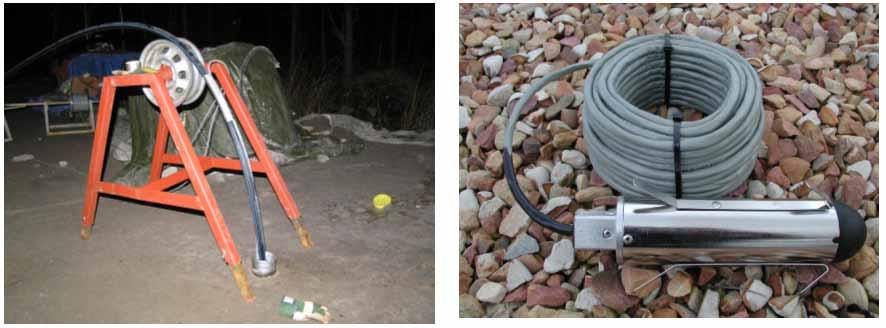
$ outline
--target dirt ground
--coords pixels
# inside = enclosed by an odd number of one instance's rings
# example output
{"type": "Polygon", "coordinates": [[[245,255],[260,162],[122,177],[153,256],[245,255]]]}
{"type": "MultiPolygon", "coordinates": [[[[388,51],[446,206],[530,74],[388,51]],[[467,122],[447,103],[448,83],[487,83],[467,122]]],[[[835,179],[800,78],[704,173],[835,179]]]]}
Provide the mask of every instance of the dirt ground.
{"type": "MultiPolygon", "coordinates": [[[[79,240],[83,193],[92,135],[44,137],[41,115],[28,112],[7,113],[15,140],[5,144],[4,204],[4,255],[5,319],[7,323],[288,323],[294,321],[276,314],[276,306],[284,295],[312,301],[329,307],[333,323],[433,323],[434,317],[434,201],[433,190],[434,150],[428,147],[369,144],[361,154],[333,158],[324,164],[312,159],[281,167],[281,172],[303,214],[303,222],[312,235],[316,247],[303,250],[265,178],[257,179],[269,248],[278,258],[276,275],[261,279],[249,274],[249,280],[258,299],[252,304],[243,302],[202,215],[102,196],[91,240],[79,240]],[[387,217],[378,219],[368,211],[372,195],[386,191],[395,198],[394,207],[387,217]],[[36,157],[28,162],[13,162],[11,157],[27,153],[36,157]],[[58,161],[68,161],[67,168],[60,167],[58,161]]],[[[255,246],[251,219],[240,176],[229,176],[223,181],[210,182],[247,269],[255,246]]],[[[110,158],[105,178],[123,165],[110,158]]]]}

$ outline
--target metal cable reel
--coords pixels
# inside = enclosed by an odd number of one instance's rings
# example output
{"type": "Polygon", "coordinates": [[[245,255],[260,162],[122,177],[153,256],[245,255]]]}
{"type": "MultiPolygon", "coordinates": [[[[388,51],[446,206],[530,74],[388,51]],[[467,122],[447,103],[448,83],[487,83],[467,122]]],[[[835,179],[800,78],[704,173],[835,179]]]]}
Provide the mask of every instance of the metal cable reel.
{"type": "MultiPolygon", "coordinates": [[[[141,67],[155,70],[159,70],[162,65],[167,65],[173,71],[173,79],[166,84],[175,106],[186,105],[195,102],[203,92],[206,82],[182,51],[171,42],[165,39],[158,39],[147,44],[140,56],[139,60],[141,67]]],[[[183,42],[202,64],[204,61],[198,48],[191,42],[183,38],[178,39],[183,42]]],[[[158,104],[149,88],[143,88],[144,93],[151,103],[158,104]]]]}

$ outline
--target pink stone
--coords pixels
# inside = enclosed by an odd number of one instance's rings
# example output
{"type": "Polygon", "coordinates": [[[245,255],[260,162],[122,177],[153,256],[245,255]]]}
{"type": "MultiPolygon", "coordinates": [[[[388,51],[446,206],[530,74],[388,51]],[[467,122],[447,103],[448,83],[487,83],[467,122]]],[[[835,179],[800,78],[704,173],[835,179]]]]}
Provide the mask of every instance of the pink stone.
{"type": "MultiPolygon", "coordinates": [[[[524,106],[520,111],[520,115],[526,115],[532,111],[536,108],[538,104],[536,96],[533,95],[527,102],[524,106]]],[[[518,101],[510,101],[507,107],[507,112],[509,113],[513,112],[515,106],[518,101]]]]}
{"type": "Polygon", "coordinates": [[[786,188],[790,186],[790,182],[789,178],[785,175],[780,167],[777,166],[771,169],[770,169],[767,175],[766,179],[768,182],[772,182],[782,187],[782,188],[786,188]]]}
{"type": "Polygon", "coordinates": [[[526,299],[526,305],[530,307],[537,305],[540,305],[548,307],[559,307],[563,305],[572,298],[568,290],[560,287],[550,287],[537,284],[533,284],[528,287],[526,299]]]}
{"type": "Polygon", "coordinates": [[[842,201],[849,206],[854,209],[860,208],[864,197],[866,186],[866,182],[863,177],[856,175],[849,175],[843,184],[841,201],[842,201]]]}
{"type": "Polygon", "coordinates": [[[809,112],[809,110],[806,106],[797,96],[790,94],[783,96],[787,100],[795,107],[804,114],[809,112]]]}
{"type": "Polygon", "coordinates": [[[605,49],[600,41],[595,39],[596,40],[591,40],[588,44],[586,53],[588,57],[592,57],[595,54],[599,52],[605,52],[605,49]]]}
{"type": "Polygon", "coordinates": [[[527,297],[527,288],[525,284],[512,291],[506,295],[502,302],[504,303],[508,303],[525,302],[527,297]]]}
{"type": "Polygon", "coordinates": [[[755,179],[759,180],[763,180],[765,177],[765,173],[762,162],[763,161],[757,160],[755,161],[754,174],[755,179]]]}
{"type": "Polygon", "coordinates": [[[794,22],[784,22],[784,28],[788,35],[793,36],[801,41],[807,39],[807,34],[803,29],[801,25],[794,22]]]}
{"type": "Polygon", "coordinates": [[[571,36],[560,40],[561,45],[570,47],[574,47],[580,43],[580,41],[577,37],[573,36],[571,36]]]}
{"type": "Polygon", "coordinates": [[[614,267],[592,276],[590,284],[591,292],[600,300],[602,304],[614,310],[619,313],[623,313],[628,309],[638,304],[640,299],[636,297],[628,295],[625,291],[621,281],[619,272],[614,267]]]}
{"type": "Polygon", "coordinates": [[[746,182],[739,185],[736,189],[729,193],[730,198],[731,197],[742,197],[746,192],[748,188],[748,186],[746,182]]]}
{"type": "Polygon", "coordinates": [[[801,91],[798,95],[800,100],[805,104],[807,108],[819,108],[819,103],[817,99],[813,93],[808,89],[801,91]]]}
{"type": "Polygon", "coordinates": [[[816,143],[810,138],[804,135],[798,135],[794,140],[797,150],[798,157],[811,162],[815,160],[819,155],[819,151],[817,150],[816,143]]]}
{"type": "Polygon", "coordinates": [[[605,186],[608,184],[597,174],[596,170],[592,170],[591,173],[590,180],[589,182],[591,186],[605,186]]]}
{"type": "Polygon", "coordinates": [[[618,197],[616,196],[604,196],[606,197],[601,197],[597,198],[592,201],[592,205],[595,207],[600,206],[616,206],[618,201],[618,197]]]}
{"type": "Polygon", "coordinates": [[[476,142],[481,148],[486,149],[491,149],[495,147],[494,143],[495,139],[495,136],[497,132],[497,126],[494,124],[489,124],[477,137],[476,142]]]}

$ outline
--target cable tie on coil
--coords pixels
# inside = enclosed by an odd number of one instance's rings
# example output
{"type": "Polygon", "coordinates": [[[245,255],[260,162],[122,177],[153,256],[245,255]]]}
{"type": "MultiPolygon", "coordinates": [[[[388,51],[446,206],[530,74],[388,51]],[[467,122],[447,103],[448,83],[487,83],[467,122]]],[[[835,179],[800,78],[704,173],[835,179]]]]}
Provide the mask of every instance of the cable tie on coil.
{"type": "Polygon", "coordinates": [[[681,129],[680,129],[683,118],[681,110],[675,110],[672,115],[673,123],[673,142],[674,164],[675,198],[680,199],[682,196],[682,176],[681,153],[681,129]]]}
{"type": "MultiPolygon", "coordinates": [[[[681,150],[680,141],[681,137],[680,128],[683,119],[681,110],[674,110],[672,116],[674,122],[673,127],[673,143],[674,165],[675,197],[678,199],[682,197],[682,178],[681,155],[681,150]]],[[[664,46],[663,46],[665,66],[665,97],[664,102],[666,107],[666,111],[670,112],[671,88],[671,58],[673,50],[670,40],[669,34],[664,34],[664,46]]]]}

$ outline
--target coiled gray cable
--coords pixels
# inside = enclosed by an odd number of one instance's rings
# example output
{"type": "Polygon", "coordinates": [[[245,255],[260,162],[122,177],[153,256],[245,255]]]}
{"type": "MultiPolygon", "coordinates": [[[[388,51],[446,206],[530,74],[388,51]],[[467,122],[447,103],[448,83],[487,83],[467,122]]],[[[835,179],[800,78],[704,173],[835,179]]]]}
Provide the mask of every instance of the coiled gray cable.
{"type": "MultiPolygon", "coordinates": [[[[673,121],[641,109],[664,103],[664,34],[631,38],[598,59],[572,65],[534,82],[517,103],[514,111],[519,111],[533,95],[549,83],[580,69],[590,69],[583,91],[582,126],[591,164],[603,179],[623,194],[636,196],[647,195],[652,192],[674,195],[673,121]]],[[[755,70],[735,51],[695,37],[668,35],[673,49],[671,65],[671,105],[703,111],[707,116],[701,120],[683,122],[680,130],[683,198],[702,198],[719,197],[735,189],[749,176],[760,148],[764,127],[764,113],[762,107],[762,85],[755,70]]],[[[513,172],[511,161],[513,131],[520,115],[512,112],[505,135],[505,167],[513,172]]],[[[516,184],[509,181],[513,194],[521,193],[516,184]]]]}

